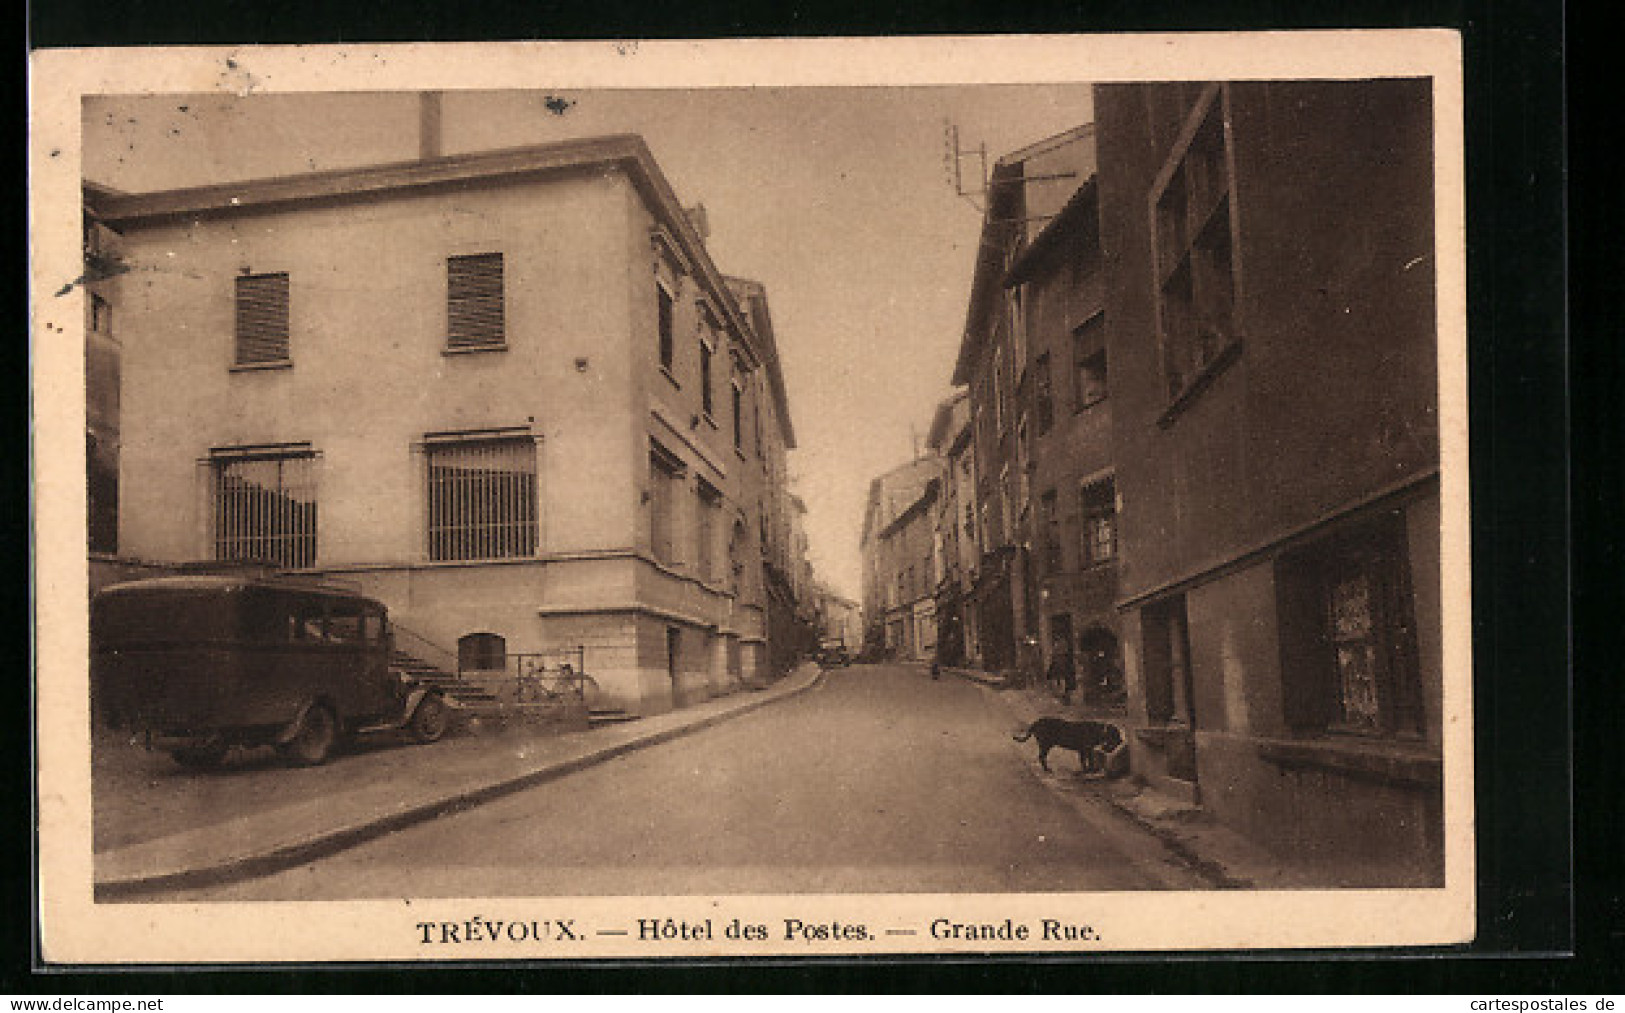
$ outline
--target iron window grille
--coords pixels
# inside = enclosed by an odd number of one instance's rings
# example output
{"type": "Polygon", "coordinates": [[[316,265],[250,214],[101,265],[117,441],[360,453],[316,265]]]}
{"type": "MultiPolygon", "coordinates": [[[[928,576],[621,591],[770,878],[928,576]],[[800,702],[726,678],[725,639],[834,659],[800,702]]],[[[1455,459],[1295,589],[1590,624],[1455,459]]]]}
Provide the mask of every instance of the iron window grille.
{"type": "Polygon", "coordinates": [[[430,560],[451,561],[527,557],[536,554],[538,519],[536,448],[532,436],[456,439],[428,444],[428,536],[430,560]]]}
{"type": "Polygon", "coordinates": [[[316,564],[318,511],[315,454],[307,447],[281,449],[220,450],[211,456],[214,557],[219,561],[266,561],[286,569],[308,568],[316,564]]]}
{"type": "Polygon", "coordinates": [[[447,257],[448,297],[448,349],[455,350],[500,348],[505,347],[504,264],[501,252],[447,257]]]}
{"type": "Polygon", "coordinates": [[[283,363],[290,360],[290,290],[289,275],[285,272],[241,275],[235,279],[235,364],[244,366],[283,363]]]}

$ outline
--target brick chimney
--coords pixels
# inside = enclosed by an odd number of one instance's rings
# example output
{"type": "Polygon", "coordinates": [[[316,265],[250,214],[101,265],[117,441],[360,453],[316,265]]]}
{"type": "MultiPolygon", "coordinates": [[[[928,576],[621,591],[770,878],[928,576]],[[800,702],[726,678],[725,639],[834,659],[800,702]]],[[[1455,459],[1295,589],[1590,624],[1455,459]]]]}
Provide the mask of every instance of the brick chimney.
{"type": "Polygon", "coordinates": [[[440,157],[443,153],[442,146],[441,118],[442,112],[442,93],[438,91],[419,92],[420,129],[419,134],[419,160],[428,160],[440,157]]]}

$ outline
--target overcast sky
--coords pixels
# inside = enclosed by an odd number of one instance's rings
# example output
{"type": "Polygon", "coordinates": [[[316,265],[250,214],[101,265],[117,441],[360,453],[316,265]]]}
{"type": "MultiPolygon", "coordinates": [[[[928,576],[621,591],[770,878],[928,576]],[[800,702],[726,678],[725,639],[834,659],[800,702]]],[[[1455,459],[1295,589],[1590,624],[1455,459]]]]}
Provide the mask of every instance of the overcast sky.
{"type": "MultiPolygon", "coordinates": [[[[945,396],[963,325],[980,219],[977,203],[956,195],[946,155],[945,124],[957,124],[962,149],[986,144],[990,159],[1093,119],[1087,84],[894,88],[789,88],[547,92],[451,92],[444,99],[443,145],[447,154],[623,131],[642,134],[684,204],[704,203],[709,211],[712,257],[724,273],[757,279],[767,286],[799,448],[791,457],[792,486],[808,504],[812,562],[820,577],[854,598],[859,590],[858,538],[867,483],[875,475],[909,459],[913,433],[923,438],[935,402],[945,396]],[[562,114],[549,109],[549,97],[571,102],[562,114]]],[[[140,191],[417,157],[418,100],[415,93],[110,98],[85,101],[85,177],[125,190],[140,191]]],[[[963,161],[967,186],[977,183],[979,163],[963,161]]]]}

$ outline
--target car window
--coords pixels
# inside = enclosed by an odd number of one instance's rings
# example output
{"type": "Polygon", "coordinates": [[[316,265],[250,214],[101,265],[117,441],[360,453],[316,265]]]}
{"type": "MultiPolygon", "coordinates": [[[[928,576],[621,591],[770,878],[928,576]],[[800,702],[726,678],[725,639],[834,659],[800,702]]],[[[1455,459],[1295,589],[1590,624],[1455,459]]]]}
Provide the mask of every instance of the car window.
{"type": "Polygon", "coordinates": [[[359,605],[341,603],[334,606],[328,618],[327,632],[329,640],[342,643],[360,643],[363,637],[362,620],[362,612],[359,605]]]}

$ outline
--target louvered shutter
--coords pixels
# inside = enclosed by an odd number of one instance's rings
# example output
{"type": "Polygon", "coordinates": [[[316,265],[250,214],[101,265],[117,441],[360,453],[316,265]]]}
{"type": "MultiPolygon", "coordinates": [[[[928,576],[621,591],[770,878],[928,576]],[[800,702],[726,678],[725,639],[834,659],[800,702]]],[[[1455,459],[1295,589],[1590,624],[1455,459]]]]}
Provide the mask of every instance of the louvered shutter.
{"type": "Polygon", "coordinates": [[[283,362],[289,360],[289,277],[287,273],[240,276],[236,278],[236,363],[247,364],[283,362]]]}
{"type": "Polygon", "coordinates": [[[448,257],[448,347],[454,349],[504,346],[503,255],[498,253],[448,257]]]}

